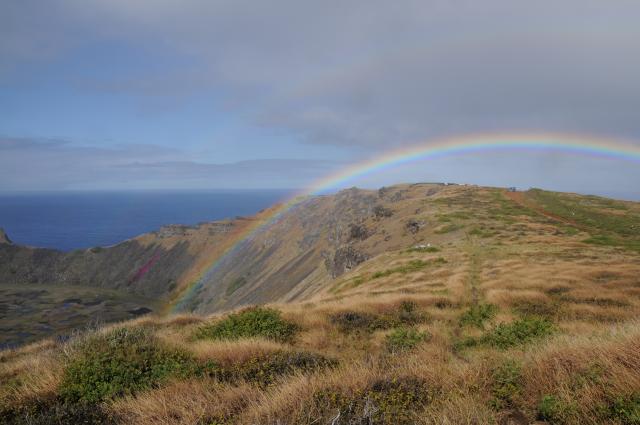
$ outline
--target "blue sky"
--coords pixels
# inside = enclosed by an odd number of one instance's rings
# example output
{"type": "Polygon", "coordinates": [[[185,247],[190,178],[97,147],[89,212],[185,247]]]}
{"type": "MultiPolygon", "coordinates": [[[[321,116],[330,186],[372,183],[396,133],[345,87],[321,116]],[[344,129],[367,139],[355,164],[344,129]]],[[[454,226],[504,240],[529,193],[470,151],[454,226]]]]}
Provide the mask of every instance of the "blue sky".
{"type": "MultiPolygon", "coordinates": [[[[640,3],[629,0],[610,2],[583,0],[520,2],[501,0],[444,2],[436,0],[302,2],[285,0],[265,2],[188,0],[184,1],[8,0],[0,3],[0,190],[298,188],[350,164],[420,141],[483,132],[567,132],[640,141],[640,42],[640,3]]],[[[481,184],[535,186],[640,198],[638,164],[553,153],[531,155],[494,153],[426,162],[351,183],[370,187],[402,181],[446,180],[481,184]]]]}

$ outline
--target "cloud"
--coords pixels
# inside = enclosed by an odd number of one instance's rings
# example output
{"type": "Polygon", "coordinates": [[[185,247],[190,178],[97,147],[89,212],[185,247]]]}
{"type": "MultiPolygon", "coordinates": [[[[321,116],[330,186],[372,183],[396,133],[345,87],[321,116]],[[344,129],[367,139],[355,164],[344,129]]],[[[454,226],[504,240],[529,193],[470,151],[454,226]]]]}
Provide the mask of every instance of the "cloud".
{"type": "Polygon", "coordinates": [[[189,69],[158,70],[154,75],[94,82],[98,89],[154,94],[213,87],[226,94],[227,105],[250,111],[249,118],[262,124],[286,129],[308,142],[327,144],[358,144],[380,148],[444,135],[497,130],[543,130],[589,132],[640,138],[640,123],[633,112],[640,109],[640,51],[639,2],[628,0],[611,3],[594,0],[543,1],[526,3],[501,0],[448,2],[436,0],[298,2],[294,0],[259,2],[245,0],[203,1],[112,0],[98,1],[58,0],[35,8],[27,2],[11,2],[3,22],[12,24],[2,29],[0,51],[7,61],[41,50],[70,49],[79,42],[71,36],[80,32],[89,40],[103,38],[122,41],[142,49],[164,51],[192,59],[189,69]],[[31,32],[34,26],[45,30],[31,32]]]}
{"type": "MultiPolygon", "coordinates": [[[[247,122],[276,129],[300,141],[321,145],[359,147],[367,156],[406,144],[444,136],[493,131],[551,131],[589,133],[640,140],[640,84],[636,81],[640,72],[640,3],[635,0],[578,0],[522,2],[510,0],[401,0],[393,2],[374,0],[307,2],[284,0],[261,2],[245,0],[53,0],[46,2],[26,1],[1,3],[0,18],[0,84],[19,77],[20,63],[68,58],[74,51],[107,42],[125,45],[143,58],[160,56],[162,65],[145,68],[143,72],[104,73],[76,78],[73,82],[79,90],[136,95],[149,98],[213,92],[224,105],[247,122]]],[[[87,160],[87,174],[96,182],[99,170],[108,176],[116,165],[124,177],[145,178],[146,173],[156,172],[168,180],[180,172],[199,185],[211,176],[223,179],[231,172],[219,164],[202,164],[190,154],[179,158],[125,148],[98,152],[104,159],[87,160]]],[[[49,155],[57,160],[39,164],[48,171],[60,163],[61,172],[72,166],[71,157],[83,162],[90,152],[74,146],[43,147],[42,159],[49,155]]],[[[306,177],[303,162],[282,166],[272,163],[233,165],[264,177],[273,171],[274,179],[283,182],[297,173],[306,177]]],[[[526,178],[533,181],[556,163],[551,156],[531,164],[526,178]]],[[[564,175],[586,173],[586,163],[564,158],[564,175]]],[[[65,184],[83,185],[77,174],[65,184]]],[[[477,177],[492,176],[490,169],[477,177]]]]}

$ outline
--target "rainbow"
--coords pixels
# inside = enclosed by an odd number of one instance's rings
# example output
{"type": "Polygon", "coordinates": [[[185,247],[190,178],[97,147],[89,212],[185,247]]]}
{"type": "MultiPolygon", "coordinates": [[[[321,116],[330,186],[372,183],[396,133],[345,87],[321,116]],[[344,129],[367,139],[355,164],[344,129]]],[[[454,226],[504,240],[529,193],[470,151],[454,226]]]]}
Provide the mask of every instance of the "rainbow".
{"type": "Polygon", "coordinates": [[[286,212],[299,205],[311,196],[333,189],[343,188],[354,180],[409,163],[456,155],[502,151],[558,151],[563,153],[593,156],[635,162],[640,162],[640,147],[624,141],[586,136],[559,134],[487,134],[450,138],[430,141],[386,153],[378,157],[351,166],[317,181],[308,188],[290,199],[273,207],[242,230],[229,238],[221,252],[199,276],[181,292],[170,305],[169,311],[174,312],[184,310],[193,296],[209,279],[222,264],[245,242],[249,240],[260,231],[276,221],[286,212]]]}

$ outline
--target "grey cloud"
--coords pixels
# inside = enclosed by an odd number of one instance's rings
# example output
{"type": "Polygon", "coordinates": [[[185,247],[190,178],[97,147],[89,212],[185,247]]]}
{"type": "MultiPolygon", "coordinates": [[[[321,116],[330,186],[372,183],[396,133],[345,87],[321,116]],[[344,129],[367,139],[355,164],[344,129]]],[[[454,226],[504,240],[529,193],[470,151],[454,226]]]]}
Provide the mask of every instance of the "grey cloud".
{"type": "MultiPolygon", "coordinates": [[[[180,93],[214,88],[225,96],[228,107],[242,110],[250,121],[285,129],[310,142],[326,144],[357,144],[378,149],[451,134],[501,130],[586,132],[640,138],[640,123],[634,111],[640,110],[640,42],[640,2],[629,0],[610,2],[582,0],[523,2],[509,0],[455,1],[434,0],[301,2],[294,0],[259,2],[244,0],[206,1],[109,0],[99,1],[57,0],[50,20],[45,19],[47,6],[39,14],[61,48],[71,28],[80,29],[92,37],[105,37],[180,55],[194,61],[188,70],[172,70],[136,79],[90,82],[94,89],[134,92],[139,94],[180,93]]],[[[24,37],[32,50],[41,35],[24,33],[24,37]]],[[[15,28],[1,30],[17,39],[15,28]]]]}

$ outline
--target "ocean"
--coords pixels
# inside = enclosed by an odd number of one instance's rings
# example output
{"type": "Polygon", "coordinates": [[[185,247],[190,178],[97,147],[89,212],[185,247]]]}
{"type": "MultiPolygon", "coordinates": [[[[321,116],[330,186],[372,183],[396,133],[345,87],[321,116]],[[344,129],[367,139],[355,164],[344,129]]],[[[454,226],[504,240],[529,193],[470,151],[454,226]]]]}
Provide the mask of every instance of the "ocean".
{"type": "Polygon", "coordinates": [[[193,225],[202,222],[250,215],[287,198],[293,191],[279,190],[222,190],[218,191],[185,191],[175,192],[161,191],[127,192],[48,192],[0,194],[0,225],[15,244],[52,248],[65,251],[100,246],[109,246],[138,235],[159,229],[162,225],[173,224],[193,225]]]}

